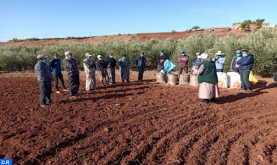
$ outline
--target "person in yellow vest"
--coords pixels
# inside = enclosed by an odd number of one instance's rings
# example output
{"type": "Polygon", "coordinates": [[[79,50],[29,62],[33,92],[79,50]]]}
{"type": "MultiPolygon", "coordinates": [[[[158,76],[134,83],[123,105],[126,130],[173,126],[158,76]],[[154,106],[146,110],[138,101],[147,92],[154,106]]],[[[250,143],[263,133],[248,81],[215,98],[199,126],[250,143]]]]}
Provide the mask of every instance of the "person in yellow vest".
{"type": "Polygon", "coordinates": [[[218,82],[217,71],[215,63],[209,56],[208,54],[204,53],[197,58],[201,59],[202,63],[199,68],[200,69],[195,69],[193,74],[197,74],[198,76],[198,81],[200,85],[199,88],[199,97],[204,103],[215,102],[215,98],[219,97],[219,89],[217,84],[218,82]]]}

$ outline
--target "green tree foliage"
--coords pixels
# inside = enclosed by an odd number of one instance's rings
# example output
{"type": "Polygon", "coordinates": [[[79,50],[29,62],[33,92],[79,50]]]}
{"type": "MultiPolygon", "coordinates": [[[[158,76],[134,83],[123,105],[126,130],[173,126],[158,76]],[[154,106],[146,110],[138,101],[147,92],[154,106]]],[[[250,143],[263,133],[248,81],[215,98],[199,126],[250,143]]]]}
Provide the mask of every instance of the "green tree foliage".
{"type": "Polygon", "coordinates": [[[257,29],[260,29],[261,28],[263,23],[265,20],[266,19],[257,19],[256,21],[257,29]]]}
{"type": "Polygon", "coordinates": [[[246,31],[250,31],[250,24],[252,24],[252,21],[250,20],[244,20],[246,21],[242,22],[240,26],[242,27],[240,28],[246,31]]]}
{"type": "Polygon", "coordinates": [[[227,36],[220,38],[216,38],[214,33],[204,36],[198,34],[189,36],[189,37],[175,41],[171,39],[159,40],[155,39],[151,39],[145,42],[142,42],[137,40],[129,42],[117,41],[113,42],[111,41],[107,41],[100,43],[78,43],[58,44],[49,46],[29,47],[22,46],[14,47],[0,47],[0,71],[15,71],[32,69],[37,61],[35,57],[39,54],[51,55],[54,52],[60,54],[62,59],[64,58],[64,51],[71,51],[74,55],[74,57],[82,62],[85,57],[84,54],[88,52],[92,54],[95,60],[97,55],[100,54],[106,57],[108,53],[113,52],[117,61],[125,53],[132,63],[132,67],[135,68],[135,60],[142,50],[144,51],[148,60],[148,68],[152,69],[156,67],[156,58],[159,54],[161,50],[164,50],[171,60],[177,66],[177,61],[181,50],[184,50],[190,58],[189,65],[190,67],[192,59],[196,52],[207,52],[212,58],[216,52],[220,50],[224,52],[227,58],[227,61],[225,67],[225,71],[229,70],[232,58],[233,58],[237,49],[248,49],[254,56],[255,60],[255,64],[253,69],[254,73],[264,76],[270,76],[277,71],[277,49],[276,45],[277,41],[277,28],[261,28],[261,29],[248,33],[245,37],[241,38],[232,35],[231,33],[227,36]]]}
{"type": "Polygon", "coordinates": [[[198,26],[193,26],[191,29],[196,30],[201,28],[198,26]]]}

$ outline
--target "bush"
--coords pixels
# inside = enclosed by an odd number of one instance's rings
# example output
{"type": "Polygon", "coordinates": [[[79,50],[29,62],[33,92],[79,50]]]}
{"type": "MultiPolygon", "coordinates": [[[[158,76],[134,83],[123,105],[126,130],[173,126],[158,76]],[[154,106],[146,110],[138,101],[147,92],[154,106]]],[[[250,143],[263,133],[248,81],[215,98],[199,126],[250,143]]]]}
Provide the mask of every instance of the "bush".
{"type": "Polygon", "coordinates": [[[142,51],[144,51],[148,60],[148,66],[152,68],[156,67],[156,56],[158,56],[161,50],[164,50],[171,60],[175,65],[182,49],[190,56],[189,66],[191,66],[192,59],[196,52],[207,52],[212,58],[216,52],[220,50],[224,52],[227,58],[225,67],[225,71],[228,71],[230,67],[231,61],[237,49],[249,49],[255,58],[255,64],[253,69],[254,73],[264,76],[272,76],[277,69],[277,49],[276,45],[277,39],[277,28],[262,28],[254,32],[249,33],[243,38],[239,38],[230,34],[227,36],[220,38],[215,37],[214,32],[206,36],[202,36],[198,34],[189,36],[189,37],[175,41],[169,38],[164,40],[151,39],[145,42],[141,42],[136,40],[130,42],[116,41],[115,42],[107,41],[100,43],[78,43],[58,44],[50,46],[41,47],[27,47],[23,46],[13,47],[4,47],[0,48],[0,71],[13,71],[31,69],[33,68],[36,62],[36,56],[39,54],[51,55],[54,51],[59,54],[64,58],[64,51],[71,51],[76,58],[82,62],[84,58],[84,54],[88,52],[92,54],[96,60],[96,55],[100,54],[107,57],[108,53],[113,52],[117,61],[125,53],[132,63],[132,67],[135,67],[134,63],[136,58],[140,53],[142,51]]]}

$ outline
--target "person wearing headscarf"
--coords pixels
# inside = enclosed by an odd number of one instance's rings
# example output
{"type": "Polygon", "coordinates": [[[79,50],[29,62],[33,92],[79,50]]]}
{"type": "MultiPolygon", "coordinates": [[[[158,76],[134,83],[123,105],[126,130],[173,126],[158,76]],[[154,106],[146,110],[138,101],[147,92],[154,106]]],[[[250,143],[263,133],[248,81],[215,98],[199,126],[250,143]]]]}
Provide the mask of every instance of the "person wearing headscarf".
{"type": "Polygon", "coordinates": [[[126,56],[127,55],[123,55],[123,57],[119,60],[120,74],[122,82],[124,82],[126,80],[128,82],[129,82],[130,76],[130,62],[126,56]]]}
{"type": "Polygon", "coordinates": [[[34,68],[37,77],[38,85],[39,83],[40,95],[39,99],[40,101],[40,105],[41,107],[45,107],[50,104],[52,103],[51,97],[52,89],[51,84],[52,76],[49,68],[47,64],[46,65],[48,56],[42,54],[37,56],[38,61],[36,64],[34,68]]]}
{"type": "Polygon", "coordinates": [[[182,49],[181,54],[178,59],[179,65],[179,71],[178,76],[179,78],[181,73],[182,74],[183,69],[186,74],[188,73],[188,66],[189,56],[186,55],[185,50],[184,52],[182,49]]]}
{"type": "Polygon", "coordinates": [[[85,56],[86,57],[83,62],[84,66],[84,70],[86,75],[86,90],[89,91],[94,90],[96,89],[96,85],[95,70],[96,66],[95,63],[92,58],[92,57],[93,56],[88,53],[86,53],[85,56]]]}
{"type": "Polygon", "coordinates": [[[106,80],[108,80],[107,67],[107,61],[104,60],[102,56],[103,55],[97,55],[97,59],[98,59],[96,62],[96,67],[100,82],[102,87],[104,87],[104,81],[108,86],[109,82],[106,80]]]}
{"type": "Polygon", "coordinates": [[[214,56],[213,60],[215,63],[216,67],[216,71],[219,72],[223,72],[225,63],[226,61],[226,57],[223,52],[219,51],[215,54],[215,58],[214,56]]]}
{"type": "Polygon", "coordinates": [[[138,68],[138,73],[139,71],[138,76],[138,82],[142,82],[143,80],[143,74],[147,64],[147,62],[144,52],[141,52],[140,56],[138,57],[137,58],[135,62],[138,68]]]}
{"type": "Polygon", "coordinates": [[[199,68],[200,69],[195,69],[193,74],[194,74],[198,75],[199,89],[199,97],[204,103],[215,102],[215,97],[216,99],[219,95],[219,89],[217,84],[218,82],[218,78],[217,76],[215,62],[212,61],[208,54],[204,53],[199,56],[199,59],[201,59],[202,63],[199,68]]]}
{"type": "Polygon", "coordinates": [[[158,55],[156,59],[157,63],[157,71],[159,72],[163,70],[164,70],[164,62],[168,59],[169,59],[167,55],[166,55],[164,50],[163,49],[160,53],[160,55],[158,55]]]}
{"type": "Polygon", "coordinates": [[[66,72],[67,72],[69,83],[69,98],[71,99],[75,99],[78,92],[80,83],[79,76],[79,69],[78,65],[80,64],[79,60],[74,59],[74,58],[73,54],[69,51],[66,51],[65,54],[66,57],[65,58],[63,61],[64,67],[66,72]]]}

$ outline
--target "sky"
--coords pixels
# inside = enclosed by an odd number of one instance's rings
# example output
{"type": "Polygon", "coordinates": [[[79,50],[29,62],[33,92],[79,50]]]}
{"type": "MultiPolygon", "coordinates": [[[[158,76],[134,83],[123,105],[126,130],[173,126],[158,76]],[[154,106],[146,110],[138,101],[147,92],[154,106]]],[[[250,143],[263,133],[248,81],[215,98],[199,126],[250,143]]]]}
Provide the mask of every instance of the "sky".
{"type": "Polygon", "coordinates": [[[0,42],[5,42],[14,38],[23,39],[35,37],[36,38],[62,38],[72,36],[76,37],[109,35],[124,34],[131,34],[151,32],[171,32],[172,30],[183,31],[190,29],[194,26],[199,26],[200,28],[223,27],[231,27],[233,23],[242,22],[247,19],[254,20],[261,18],[265,20],[266,23],[277,24],[277,12],[276,8],[277,4],[277,0],[0,0],[0,42]]]}

